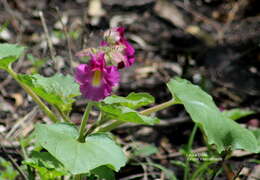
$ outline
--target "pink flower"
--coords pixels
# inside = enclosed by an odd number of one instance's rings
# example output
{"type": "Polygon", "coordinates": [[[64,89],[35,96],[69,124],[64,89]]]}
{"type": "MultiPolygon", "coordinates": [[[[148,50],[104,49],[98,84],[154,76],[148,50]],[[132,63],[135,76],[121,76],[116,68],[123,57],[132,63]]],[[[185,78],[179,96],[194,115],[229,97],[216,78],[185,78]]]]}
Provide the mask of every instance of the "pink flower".
{"type": "MultiPolygon", "coordinates": [[[[134,63],[135,59],[134,57],[135,51],[132,45],[125,39],[124,34],[125,29],[122,27],[116,27],[118,28],[113,28],[109,30],[104,33],[104,37],[106,40],[107,41],[102,41],[100,45],[103,46],[113,45],[122,46],[124,47],[122,54],[124,55],[124,58],[120,58],[123,59],[119,62],[117,62],[118,66],[118,68],[122,68],[131,66],[134,63]]],[[[113,57],[113,54],[112,55],[113,57]]]]}
{"type": "Polygon", "coordinates": [[[119,73],[116,67],[114,66],[106,66],[104,57],[104,53],[98,53],[96,54],[90,54],[91,58],[89,62],[89,64],[80,64],[76,69],[75,77],[76,81],[80,84],[80,90],[83,96],[88,99],[90,100],[97,101],[101,100],[110,95],[112,91],[112,87],[118,84],[120,77],[119,73]]]}

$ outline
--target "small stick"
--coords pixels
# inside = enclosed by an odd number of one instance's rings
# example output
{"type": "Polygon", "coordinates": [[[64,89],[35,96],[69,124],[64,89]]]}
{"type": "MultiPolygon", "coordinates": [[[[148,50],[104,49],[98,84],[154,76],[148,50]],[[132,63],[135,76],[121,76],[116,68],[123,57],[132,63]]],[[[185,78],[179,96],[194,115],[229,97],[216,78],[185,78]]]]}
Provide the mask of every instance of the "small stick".
{"type": "Polygon", "coordinates": [[[28,180],[27,176],[25,174],[21,169],[17,163],[15,161],[6,151],[4,147],[0,144],[0,148],[2,151],[6,156],[13,166],[20,174],[22,178],[22,179],[27,180],[28,180]]]}
{"type": "Polygon", "coordinates": [[[62,27],[67,43],[67,44],[69,51],[69,60],[70,58],[69,64],[70,68],[70,72],[72,72],[72,68],[73,60],[72,51],[71,40],[68,34],[68,32],[67,28],[64,23],[63,23],[61,14],[58,7],[54,8],[56,9],[58,16],[59,20],[61,23],[62,27]]]}
{"type": "Polygon", "coordinates": [[[236,180],[239,176],[241,172],[244,167],[244,165],[241,165],[239,169],[235,175],[233,176],[232,180],[236,180]]]}
{"type": "Polygon", "coordinates": [[[49,35],[49,31],[48,31],[45,19],[43,15],[42,11],[40,11],[39,14],[41,21],[42,25],[44,29],[45,34],[47,41],[50,52],[51,57],[55,64],[55,69],[59,72],[58,64],[57,63],[55,56],[55,50],[54,50],[52,42],[49,35]]]}
{"type": "Polygon", "coordinates": [[[8,139],[18,128],[20,126],[26,121],[28,120],[32,120],[36,115],[39,109],[38,110],[38,106],[37,106],[33,108],[34,109],[22,118],[17,120],[15,124],[13,125],[11,129],[6,136],[6,139],[8,139]]]}

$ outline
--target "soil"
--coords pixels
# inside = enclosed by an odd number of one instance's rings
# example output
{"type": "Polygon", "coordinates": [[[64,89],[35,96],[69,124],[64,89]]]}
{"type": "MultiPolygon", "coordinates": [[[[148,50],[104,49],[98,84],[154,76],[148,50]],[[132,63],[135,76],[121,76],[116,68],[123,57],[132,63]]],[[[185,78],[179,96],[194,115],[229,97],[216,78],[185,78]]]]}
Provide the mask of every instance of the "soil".
{"type": "MultiPolygon", "coordinates": [[[[254,0],[184,0],[103,0],[100,7],[90,3],[95,1],[77,0],[73,1],[65,0],[43,0],[39,1],[29,0],[24,1],[14,0],[10,1],[2,0],[0,4],[0,23],[2,27],[6,27],[0,34],[0,42],[16,43],[28,46],[27,53],[46,61],[38,70],[42,75],[50,76],[59,71],[65,74],[72,74],[75,66],[81,62],[74,54],[84,48],[97,46],[103,32],[111,26],[124,26],[126,30],[126,36],[136,49],[136,63],[131,67],[121,72],[121,82],[115,93],[119,95],[126,95],[131,92],[148,92],[154,96],[157,104],[167,101],[171,96],[165,85],[172,77],[180,76],[189,80],[198,85],[212,95],[218,107],[222,109],[243,108],[255,110],[256,114],[243,118],[237,121],[246,126],[260,127],[260,97],[260,1],[254,0]],[[38,12],[42,12],[53,44],[54,54],[58,58],[59,64],[54,68],[42,21],[38,12]],[[65,36],[68,31],[69,37],[65,36]]],[[[183,169],[172,164],[172,160],[186,160],[182,155],[170,156],[179,151],[187,142],[193,126],[192,122],[182,106],[178,105],[161,111],[155,114],[166,124],[153,127],[139,126],[125,126],[112,131],[121,138],[121,144],[128,145],[135,141],[142,144],[154,144],[160,152],[148,158],[137,157],[120,170],[117,179],[126,179],[139,174],[135,179],[144,179],[142,166],[136,162],[146,162],[153,161],[173,171],[179,179],[183,179],[183,169]]],[[[35,122],[47,122],[44,116],[39,110],[25,126],[19,126],[7,139],[6,137],[17,121],[32,112],[36,106],[15,81],[10,78],[6,72],[0,70],[0,139],[1,145],[0,156],[6,157],[8,153],[20,163],[22,159],[21,150],[17,142],[17,136],[30,134],[35,122]]],[[[235,173],[243,166],[251,171],[258,165],[249,161],[259,158],[255,153],[247,156],[235,157],[228,162],[235,173]]],[[[33,64],[25,55],[14,66],[16,71],[20,73],[29,73],[36,69],[33,64]]],[[[85,102],[82,98],[78,98],[71,115],[76,124],[84,110],[85,102]]],[[[205,146],[202,135],[198,131],[192,148],[197,149],[205,146]]],[[[162,178],[167,179],[158,169],[150,168],[148,173],[155,173],[147,177],[150,179],[162,178]]],[[[223,172],[216,179],[228,179],[227,173],[223,172]]],[[[241,175],[241,179],[247,179],[248,175],[241,175]]]]}

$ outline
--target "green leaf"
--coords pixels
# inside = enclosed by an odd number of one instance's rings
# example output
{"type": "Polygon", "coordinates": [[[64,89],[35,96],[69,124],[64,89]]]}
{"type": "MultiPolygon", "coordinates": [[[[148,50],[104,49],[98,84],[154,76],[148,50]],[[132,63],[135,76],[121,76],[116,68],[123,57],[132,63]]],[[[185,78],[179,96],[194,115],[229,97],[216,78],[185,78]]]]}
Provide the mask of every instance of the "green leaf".
{"type": "Polygon", "coordinates": [[[128,107],[134,109],[140,108],[140,107],[148,105],[154,103],[154,97],[147,93],[130,93],[127,97],[123,97],[114,95],[108,97],[103,100],[104,103],[109,104],[117,104],[128,107]]]}
{"type": "Polygon", "coordinates": [[[101,105],[100,108],[103,112],[105,112],[113,118],[118,120],[140,124],[152,125],[160,122],[159,118],[142,115],[136,111],[127,107],[123,106],[111,105],[101,105]]]}
{"type": "Polygon", "coordinates": [[[136,149],[133,154],[136,156],[146,157],[156,153],[158,152],[157,146],[156,148],[154,145],[145,145],[147,146],[143,146],[136,149]]]}
{"type": "Polygon", "coordinates": [[[50,179],[54,179],[57,177],[59,177],[67,174],[68,173],[64,168],[62,164],[49,153],[47,152],[41,152],[33,151],[30,156],[32,156],[24,161],[22,163],[30,166],[36,169],[39,173],[41,177],[41,179],[46,179],[46,180],[50,179]]]}
{"type": "Polygon", "coordinates": [[[44,77],[38,74],[34,74],[36,75],[19,75],[18,78],[24,83],[31,87],[34,92],[49,103],[57,107],[62,111],[65,112],[69,112],[71,109],[72,103],[76,100],[73,98],[80,95],[79,86],[69,74],[65,76],[61,74],[57,74],[51,77],[44,77]]]}
{"type": "Polygon", "coordinates": [[[59,123],[50,125],[38,124],[35,130],[36,141],[65,166],[65,168],[73,174],[78,174],[87,173],[96,168],[103,165],[107,165],[114,170],[117,171],[126,164],[126,158],[120,147],[110,138],[104,133],[94,134],[87,137],[85,143],[81,143],[76,140],[78,136],[78,132],[75,126],[69,124],[63,123],[59,123]]]}
{"type": "Polygon", "coordinates": [[[92,170],[91,173],[97,175],[99,179],[111,180],[115,180],[115,175],[113,171],[109,168],[105,166],[102,166],[98,167],[92,170]]]}
{"type": "Polygon", "coordinates": [[[8,69],[8,66],[19,58],[23,53],[25,49],[25,47],[16,45],[15,44],[11,44],[3,43],[4,44],[0,44],[0,69],[4,69],[4,70],[8,69]]]}
{"type": "Polygon", "coordinates": [[[224,150],[229,148],[234,149],[243,149],[252,152],[257,152],[257,142],[255,136],[250,131],[245,128],[241,127],[238,123],[229,119],[222,114],[216,106],[210,95],[209,95],[198,87],[192,84],[188,81],[180,78],[176,78],[171,80],[167,85],[170,91],[174,97],[181,101],[193,120],[202,130],[206,136],[209,144],[215,144],[218,152],[222,152],[224,150]]]}
{"type": "Polygon", "coordinates": [[[235,109],[227,110],[223,111],[222,114],[228,118],[234,120],[241,119],[239,118],[245,117],[249,115],[254,114],[255,112],[251,110],[242,109],[238,108],[233,108],[235,109]]]}
{"type": "Polygon", "coordinates": [[[188,166],[182,161],[176,160],[171,160],[170,163],[174,165],[178,166],[184,169],[185,168],[188,166]]]}
{"type": "Polygon", "coordinates": [[[0,158],[0,179],[3,180],[7,179],[10,180],[15,180],[16,178],[19,174],[13,167],[11,163],[10,162],[6,160],[1,157],[0,158]]]}
{"type": "Polygon", "coordinates": [[[255,137],[256,137],[258,144],[258,152],[260,152],[260,129],[255,129],[257,130],[251,130],[255,137]]]}
{"type": "Polygon", "coordinates": [[[143,163],[151,166],[152,166],[159,169],[164,172],[167,178],[167,179],[172,180],[177,180],[177,178],[172,170],[168,169],[161,165],[156,163],[150,162],[148,163],[143,163]]]}

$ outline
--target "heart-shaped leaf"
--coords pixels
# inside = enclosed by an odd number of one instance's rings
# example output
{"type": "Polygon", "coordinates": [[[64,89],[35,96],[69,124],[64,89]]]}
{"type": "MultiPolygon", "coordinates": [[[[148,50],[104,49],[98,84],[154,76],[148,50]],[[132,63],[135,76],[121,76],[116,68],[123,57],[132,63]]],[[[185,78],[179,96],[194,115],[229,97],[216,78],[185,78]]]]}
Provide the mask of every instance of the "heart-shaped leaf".
{"type": "Polygon", "coordinates": [[[228,148],[235,149],[243,149],[252,152],[257,152],[257,142],[255,136],[248,130],[242,127],[234,121],[224,116],[219,110],[212,99],[212,97],[198,87],[192,84],[188,81],[180,78],[176,78],[171,80],[167,85],[170,91],[176,99],[182,103],[190,115],[193,121],[198,124],[203,131],[207,138],[209,144],[215,144],[218,152],[222,152],[224,150],[228,148]]]}
{"type": "Polygon", "coordinates": [[[51,77],[44,77],[38,74],[34,74],[36,75],[20,75],[18,76],[21,81],[31,87],[34,92],[49,103],[59,108],[61,111],[68,112],[71,110],[72,103],[76,100],[73,98],[80,95],[79,86],[69,74],[65,76],[61,74],[57,74],[51,77]]]}
{"type": "Polygon", "coordinates": [[[47,125],[43,124],[39,124],[36,126],[35,133],[36,141],[58,160],[63,164],[65,168],[73,174],[78,174],[87,173],[96,168],[103,165],[106,165],[113,170],[118,171],[126,162],[126,158],[120,147],[109,137],[103,133],[94,134],[87,137],[85,143],[81,143],[76,140],[78,136],[78,132],[75,126],[69,124],[63,123],[59,123],[57,124],[47,125]]]}
{"type": "Polygon", "coordinates": [[[112,105],[101,105],[100,108],[101,110],[111,116],[111,118],[118,120],[140,124],[152,125],[158,123],[159,123],[160,120],[158,118],[154,117],[147,116],[143,115],[136,111],[130,108],[124,106],[112,105]]]}
{"type": "Polygon", "coordinates": [[[0,44],[0,69],[8,69],[8,66],[19,58],[23,53],[25,49],[25,47],[20,46],[13,44],[2,43],[4,44],[0,44]]]}
{"type": "Polygon", "coordinates": [[[148,105],[154,103],[154,97],[147,93],[133,93],[135,92],[131,93],[126,97],[118,96],[115,95],[109,96],[103,100],[104,103],[109,104],[117,104],[128,107],[134,109],[140,108],[140,107],[148,105]]]}

